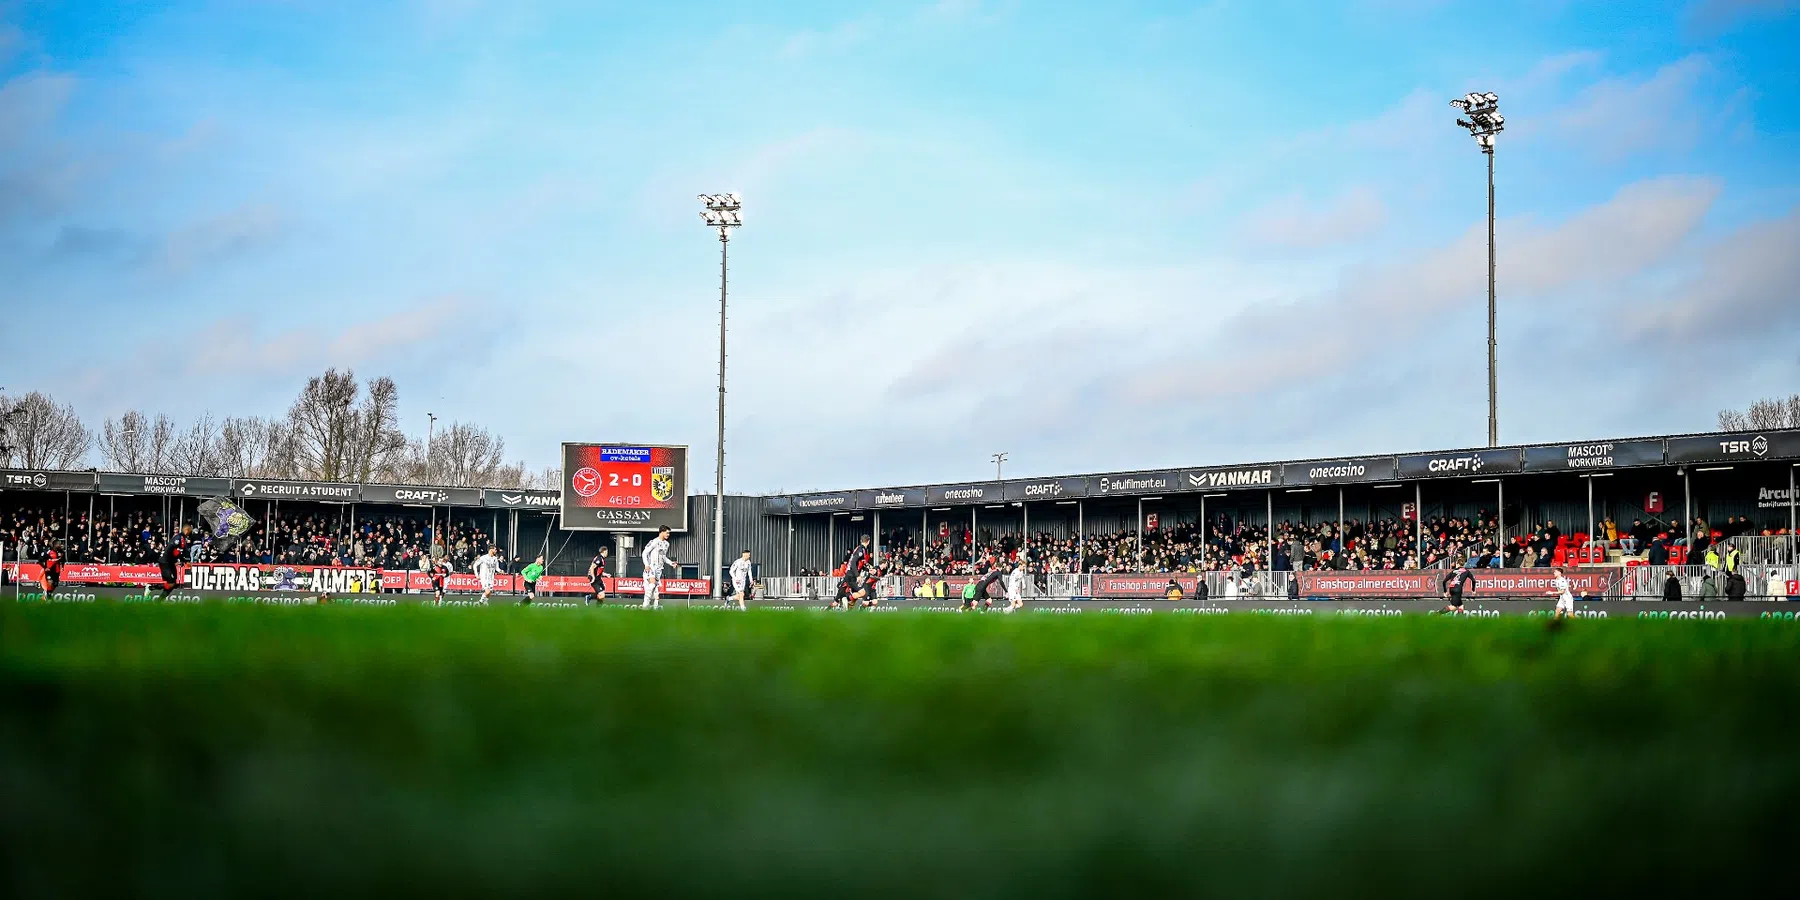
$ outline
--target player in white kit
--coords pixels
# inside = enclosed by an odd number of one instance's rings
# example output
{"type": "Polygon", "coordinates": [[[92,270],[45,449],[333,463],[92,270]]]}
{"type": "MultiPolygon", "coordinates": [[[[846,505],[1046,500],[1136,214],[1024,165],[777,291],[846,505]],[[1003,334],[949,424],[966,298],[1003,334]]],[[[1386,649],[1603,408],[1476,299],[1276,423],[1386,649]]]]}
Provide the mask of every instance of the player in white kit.
{"type": "Polygon", "coordinates": [[[750,550],[742,550],[740,558],[734,561],[729,568],[730,579],[737,601],[737,608],[741,610],[747,609],[746,603],[754,589],[753,578],[753,565],[750,550]]]}
{"type": "Polygon", "coordinates": [[[474,564],[473,569],[478,578],[482,590],[480,602],[486,604],[495,588],[497,576],[501,566],[498,547],[491,546],[488,552],[477,558],[474,564]]]}
{"type": "Polygon", "coordinates": [[[1015,563],[1008,575],[1005,584],[1006,597],[1008,601],[1007,613],[1014,613],[1023,607],[1023,591],[1026,579],[1025,566],[1021,563],[1015,563]]]}
{"type": "Polygon", "coordinates": [[[1560,568],[1553,569],[1552,589],[1550,593],[1558,598],[1553,613],[1553,618],[1573,617],[1575,612],[1574,599],[1569,581],[1560,568]]]}
{"type": "Polygon", "coordinates": [[[670,558],[670,538],[671,530],[667,525],[659,529],[657,538],[647,543],[642,553],[643,566],[644,596],[641,608],[653,608],[660,609],[660,593],[662,585],[662,575],[665,568],[678,568],[678,563],[670,558]]]}

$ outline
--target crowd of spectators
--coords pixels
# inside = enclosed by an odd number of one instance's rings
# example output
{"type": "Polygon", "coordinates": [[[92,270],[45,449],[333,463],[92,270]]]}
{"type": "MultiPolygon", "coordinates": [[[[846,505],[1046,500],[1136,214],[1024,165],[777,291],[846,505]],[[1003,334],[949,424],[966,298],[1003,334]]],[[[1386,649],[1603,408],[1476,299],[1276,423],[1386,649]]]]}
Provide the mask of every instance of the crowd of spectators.
{"type": "MultiPolygon", "coordinates": [[[[1024,562],[1032,573],[1194,573],[1214,571],[1385,570],[1469,566],[1475,568],[1549,567],[1588,537],[1580,533],[1568,534],[1553,520],[1500,542],[1495,513],[1482,509],[1471,517],[1442,516],[1427,518],[1421,542],[1412,520],[1388,518],[1321,523],[1279,522],[1273,543],[1265,526],[1218,518],[1206,524],[1187,523],[1142,532],[1120,531],[1089,534],[1083,539],[1043,532],[1026,535],[955,527],[920,544],[913,531],[898,528],[882,536],[886,570],[899,575],[962,575],[983,573],[995,562],[1024,562]]],[[[1687,530],[1677,523],[1635,521],[1625,530],[1606,519],[1594,540],[1652,564],[1668,564],[1677,547],[1687,548],[1687,530]]],[[[1755,526],[1748,517],[1734,517],[1714,528],[1698,517],[1691,526],[1696,537],[1688,553],[1699,554],[1709,547],[1742,535],[1785,536],[1786,528],[1755,526]]]]}
{"type": "MultiPolygon", "coordinates": [[[[361,519],[353,523],[328,515],[308,514],[257,522],[245,536],[228,549],[202,545],[193,549],[190,562],[360,566],[387,569],[419,569],[427,557],[446,559],[456,571],[468,571],[476,556],[486,551],[494,537],[470,523],[439,524],[434,531],[432,522],[396,516],[361,519]]],[[[0,512],[0,540],[6,544],[9,558],[19,555],[28,560],[41,559],[52,543],[61,543],[65,560],[71,563],[152,564],[158,560],[167,537],[160,514],[147,511],[119,512],[110,517],[98,512],[91,522],[85,511],[64,516],[60,510],[16,509],[0,512]]]]}
{"type": "MultiPolygon", "coordinates": [[[[986,569],[992,561],[1023,562],[1035,573],[1191,573],[1239,570],[1355,569],[1360,570],[1417,568],[1422,563],[1413,521],[1392,519],[1319,523],[1278,522],[1273,542],[1265,525],[1236,522],[1221,516],[1203,525],[1188,522],[1138,533],[1133,530],[1090,534],[1080,538],[1043,532],[1025,535],[956,529],[920,544],[908,530],[897,530],[884,535],[883,551],[898,574],[972,574],[986,569]]],[[[1495,520],[1485,511],[1473,518],[1437,517],[1426,522],[1423,565],[1429,567],[1458,561],[1493,566],[1518,563],[1519,550],[1504,558],[1495,551],[1495,520]]]]}

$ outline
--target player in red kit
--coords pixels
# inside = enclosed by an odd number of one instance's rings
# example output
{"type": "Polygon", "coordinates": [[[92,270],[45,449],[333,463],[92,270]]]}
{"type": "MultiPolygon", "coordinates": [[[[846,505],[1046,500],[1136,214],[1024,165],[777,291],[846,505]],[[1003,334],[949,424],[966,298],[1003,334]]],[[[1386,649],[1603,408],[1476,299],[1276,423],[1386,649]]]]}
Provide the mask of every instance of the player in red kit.
{"type": "Polygon", "coordinates": [[[60,542],[52,542],[42,561],[43,577],[42,581],[43,591],[46,597],[54,593],[59,587],[64,561],[60,542]]]}
{"type": "Polygon", "coordinates": [[[429,577],[435,597],[435,605],[441,606],[444,601],[446,576],[451,572],[448,564],[444,559],[440,558],[434,561],[429,572],[429,577]]]}

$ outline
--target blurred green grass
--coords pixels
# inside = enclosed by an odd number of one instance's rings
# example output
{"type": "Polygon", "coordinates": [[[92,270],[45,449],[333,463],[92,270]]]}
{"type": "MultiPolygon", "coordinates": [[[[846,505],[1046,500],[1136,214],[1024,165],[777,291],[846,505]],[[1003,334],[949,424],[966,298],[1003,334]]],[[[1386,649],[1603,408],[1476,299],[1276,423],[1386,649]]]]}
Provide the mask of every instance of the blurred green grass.
{"type": "Polygon", "coordinates": [[[201,896],[340,893],[995,896],[1262,895],[1498,895],[1564,889],[1716,892],[1782,871],[1800,809],[1800,628],[1765,622],[1579,621],[1553,634],[1538,620],[821,614],[781,612],[164,607],[0,605],[0,883],[10,898],[110,894],[201,896]]]}

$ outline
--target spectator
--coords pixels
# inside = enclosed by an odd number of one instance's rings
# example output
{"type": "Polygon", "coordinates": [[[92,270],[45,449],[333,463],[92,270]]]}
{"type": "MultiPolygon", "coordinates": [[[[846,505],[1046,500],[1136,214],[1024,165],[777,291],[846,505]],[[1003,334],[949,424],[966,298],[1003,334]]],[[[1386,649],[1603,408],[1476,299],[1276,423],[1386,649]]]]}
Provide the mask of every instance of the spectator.
{"type": "Polygon", "coordinates": [[[1680,581],[1676,574],[1672,571],[1667,574],[1663,587],[1663,601],[1678,603],[1682,601],[1682,589],[1680,581]]]}
{"type": "Polygon", "coordinates": [[[1743,601],[1747,593],[1747,583],[1745,577],[1740,572],[1732,572],[1727,575],[1726,598],[1730,601],[1743,601]]]}

